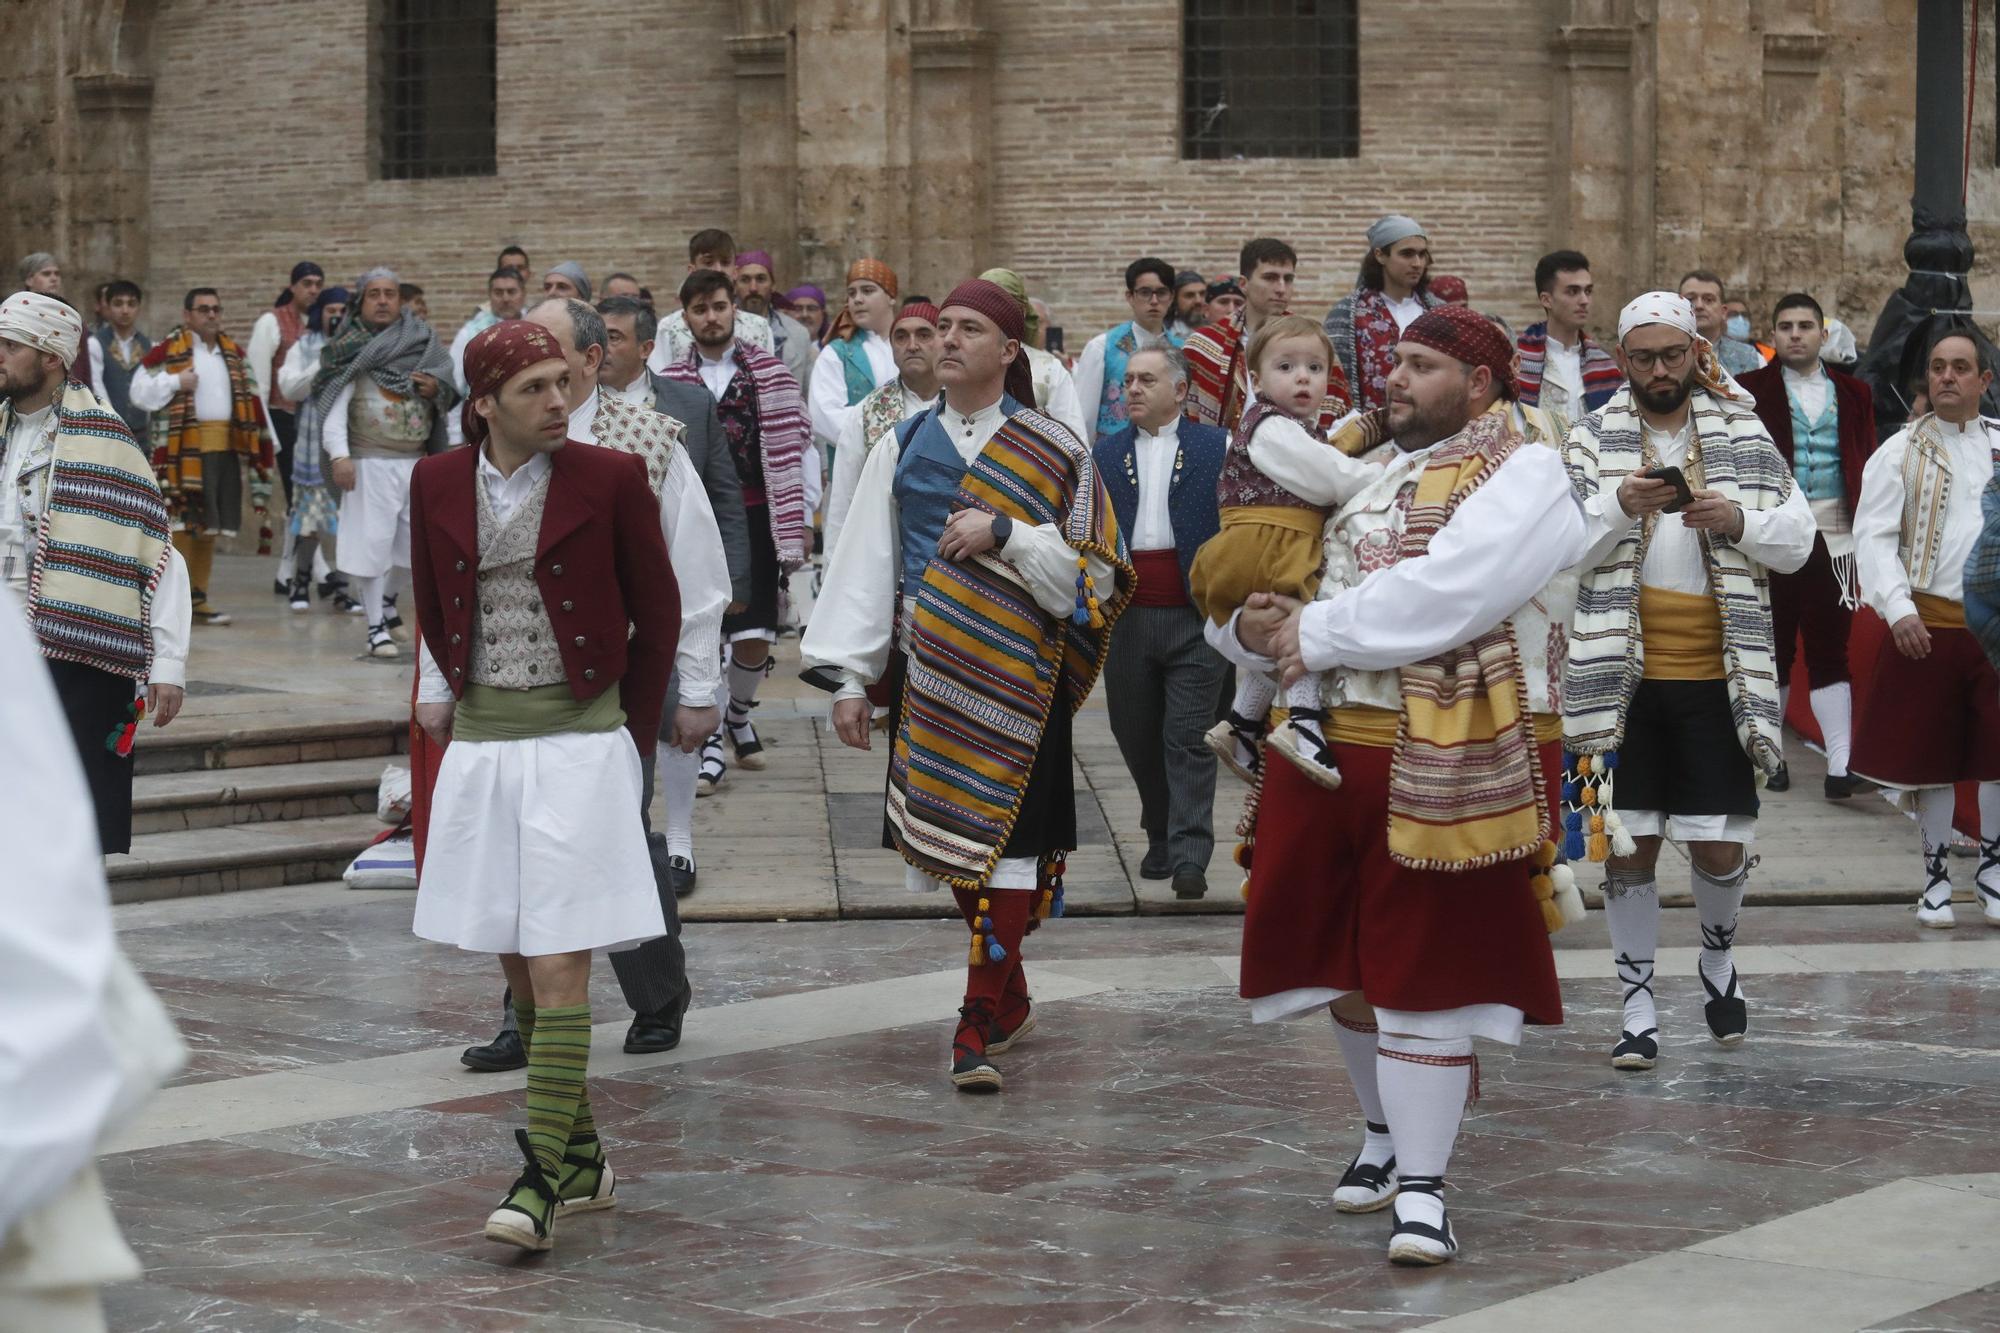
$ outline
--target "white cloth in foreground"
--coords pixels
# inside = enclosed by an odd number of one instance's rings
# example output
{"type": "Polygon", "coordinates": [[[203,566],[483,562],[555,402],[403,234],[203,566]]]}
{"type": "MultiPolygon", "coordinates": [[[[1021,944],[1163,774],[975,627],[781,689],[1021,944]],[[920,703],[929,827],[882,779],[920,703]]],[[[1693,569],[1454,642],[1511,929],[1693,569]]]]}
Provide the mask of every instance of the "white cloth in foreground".
{"type": "Polygon", "coordinates": [[[407,568],[410,563],[410,496],[414,471],[420,459],[414,458],[365,458],[355,460],[356,485],[341,498],[336,547],[335,566],[343,573],[360,578],[381,577],[394,568],[407,568]]]}
{"type": "Polygon", "coordinates": [[[596,949],[619,950],[666,933],[640,814],[641,761],[626,727],[600,733],[560,733],[533,739],[479,742],[455,740],[447,747],[435,789],[424,866],[412,928],[419,937],[470,951],[538,956],[596,949]]]}

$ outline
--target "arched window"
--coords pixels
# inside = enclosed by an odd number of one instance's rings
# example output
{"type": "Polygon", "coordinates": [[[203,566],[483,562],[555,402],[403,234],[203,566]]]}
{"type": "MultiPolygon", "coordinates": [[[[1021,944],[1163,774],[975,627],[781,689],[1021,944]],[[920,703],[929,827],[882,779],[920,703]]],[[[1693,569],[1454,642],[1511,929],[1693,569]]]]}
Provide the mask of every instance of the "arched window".
{"type": "Polygon", "coordinates": [[[496,173],[496,0],[374,0],[370,36],[371,118],[376,146],[375,174],[382,179],[417,179],[490,175],[496,173]]]}
{"type": "Polygon", "coordinates": [[[1184,0],[1182,158],[1199,159],[1352,157],[1359,154],[1357,0],[1184,0]]]}

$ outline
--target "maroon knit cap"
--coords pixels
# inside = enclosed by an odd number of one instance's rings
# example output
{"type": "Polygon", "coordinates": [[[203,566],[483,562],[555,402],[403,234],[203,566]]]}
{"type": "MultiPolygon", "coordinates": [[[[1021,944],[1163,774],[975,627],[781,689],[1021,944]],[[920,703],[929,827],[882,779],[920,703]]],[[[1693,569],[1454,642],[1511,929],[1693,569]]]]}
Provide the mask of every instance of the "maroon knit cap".
{"type": "Polygon", "coordinates": [[[1500,396],[1509,400],[1515,396],[1512,368],[1514,349],[1507,337],[1491,319],[1466,306],[1442,304],[1424,312],[1402,332],[1399,341],[1413,342],[1431,348],[1472,367],[1485,366],[1490,370],[1500,396]]]}
{"type": "Polygon", "coordinates": [[[1005,389],[1022,406],[1041,407],[1034,395],[1032,373],[1028,364],[1025,316],[1018,301],[996,283],[976,278],[959,283],[940,304],[940,311],[956,306],[970,309],[994,323],[1004,337],[1018,341],[1021,349],[1006,371],[1005,389]]]}
{"type": "Polygon", "coordinates": [[[468,342],[463,362],[468,391],[460,417],[466,442],[477,445],[487,434],[487,423],[472,406],[476,399],[495,393],[518,373],[545,360],[565,360],[565,355],[557,339],[545,328],[524,318],[493,324],[468,342]]]}

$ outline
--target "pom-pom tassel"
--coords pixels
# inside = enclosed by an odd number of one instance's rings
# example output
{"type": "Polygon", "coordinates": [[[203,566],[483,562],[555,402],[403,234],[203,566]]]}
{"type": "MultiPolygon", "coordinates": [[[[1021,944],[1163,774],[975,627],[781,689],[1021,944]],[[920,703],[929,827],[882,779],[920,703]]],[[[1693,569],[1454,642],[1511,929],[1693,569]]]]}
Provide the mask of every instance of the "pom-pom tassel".
{"type": "Polygon", "coordinates": [[[1612,850],[1620,857],[1629,857],[1636,854],[1636,843],[1615,811],[1609,811],[1606,817],[1606,826],[1610,837],[1612,850]]]}
{"type": "Polygon", "coordinates": [[[122,758],[131,756],[135,741],[138,724],[146,716],[146,703],[144,695],[135,697],[127,710],[127,720],[118,726],[107,736],[105,744],[108,751],[122,758]]]}
{"type": "Polygon", "coordinates": [[[1554,903],[1558,909],[1562,924],[1578,924],[1585,918],[1585,906],[1573,870],[1567,865],[1559,865],[1552,868],[1550,875],[1554,892],[1554,903]]]}
{"type": "Polygon", "coordinates": [[[1572,809],[1565,818],[1564,856],[1569,860],[1579,860],[1584,858],[1586,852],[1581,813],[1572,809]]]}

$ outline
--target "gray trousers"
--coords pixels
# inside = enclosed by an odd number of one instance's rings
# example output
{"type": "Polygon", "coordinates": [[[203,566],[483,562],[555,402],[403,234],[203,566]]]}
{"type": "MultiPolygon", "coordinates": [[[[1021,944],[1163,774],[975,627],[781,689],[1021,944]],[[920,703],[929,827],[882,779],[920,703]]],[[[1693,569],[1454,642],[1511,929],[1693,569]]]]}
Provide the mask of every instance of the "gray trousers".
{"type": "Polygon", "coordinates": [[[1151,843],[1166,842],[1171,866],[1206,870],[1214,847],[1212,816],[1217,760],[1204,744],[1203,735],[1214,722],[1227,664],[1204,640],[1201,614],[1192,606],[1170,608],[1129,606],[1114,629],[1103,675],[1111,727],[1123,758],[1140,792],[1143,826],[1151,843]]]}

